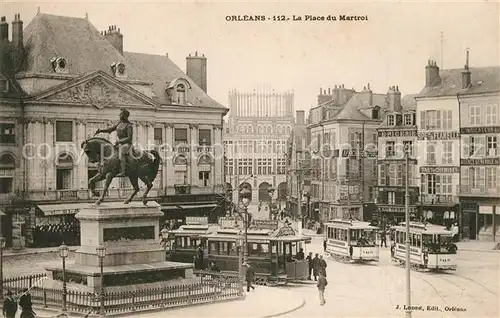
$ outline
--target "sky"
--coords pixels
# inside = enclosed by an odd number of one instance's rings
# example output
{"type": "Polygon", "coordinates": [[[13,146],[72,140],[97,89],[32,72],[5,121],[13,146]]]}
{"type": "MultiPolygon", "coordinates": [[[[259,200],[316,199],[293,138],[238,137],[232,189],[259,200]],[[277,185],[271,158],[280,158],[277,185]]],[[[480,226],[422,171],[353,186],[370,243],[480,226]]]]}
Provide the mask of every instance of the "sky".
{"type": "Polygon", "coordinates": [[[264,85],[278,91],[295,91],[295,110],[306,110],[315,105],[320,88],[331,88],[341,84],[359,91],[369,83],[374,93],[386,93],[389,86],[397,85],[403,95],[417,93],[423,88],[425,80],[425,66],[429,58],[434,59],[441,68],[462,68],[465,62],[465,50],[470,48],[470,63],[472,67],[499,65],[499,16],[498,3],[478,0],[464,2],[386,1],[382,2],[366,1],[339,2],[335,1],[309,2],[206,2],[174,2],[82,1],[74,2],[54,1],[37,3],[29,1],[18,0],[14,3],[0,2],[0,15],[7,16],[7,22],[12,21],[15,13],[19,13],[26,26],[36,14],[38,6],[42,13],[88,18],[98,30],[107,30],[109,25],[116,25],[124,36],[124,51],[158,54],[166,54],[184,70],[188,54],[197,51],[208,58],[208,94],[224,105],[228,105],[229,90],[249,91],[264,85]],[[293,15],[305,18],[305,15],[320,16],[358,15],[368,17],[368,21],[293,21],[293,15]],[[234,15],[265,15],[268,21],[227,21],[225,17],[234,15]],[[289,21],[273,21],[272,16],[286,15],[289,21]]]}

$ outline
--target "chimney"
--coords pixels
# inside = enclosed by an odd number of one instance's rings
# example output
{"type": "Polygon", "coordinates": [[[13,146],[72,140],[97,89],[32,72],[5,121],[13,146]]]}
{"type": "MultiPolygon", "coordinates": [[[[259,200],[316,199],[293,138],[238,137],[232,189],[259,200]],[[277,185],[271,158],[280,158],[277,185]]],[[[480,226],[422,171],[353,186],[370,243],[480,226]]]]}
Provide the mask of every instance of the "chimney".
{"type": "Polygon", "coordinates": [[[4,16],[1,17],[0,26],[0,41],[8,41],[9,36],[8,33],[9,29],[9,25],[6,21],[6,17],[4,16]]]}
{"type": "Polygon", "coordinates": [[[196,51],[194,56],[189,55],[186,59],[186,72],[187,76],[191,78],[197,86],[198,85],[206,94],[207,90],[207,60],[204,54],[198,56],[198,52],[196,51]]]}
{"type": "Polygon", "coordinates": [[[334,88],[333,91],[329,88],[328,91],[328,93],[326,89],[320,88],[320,93],[317,97],[317,101],[318,105],[322,104],[329,101],[333,98],[332,95],[332,94],[335,90],[334,88]]]}
{"type": "Polygon", "coordinates": [[[296,113],[296,125],[305,125],[305,111],[303,110],[297,110],[296,113]]]}
{"type": "Polygon", "coordinates": [[[389,87],[389,89],[387,93],[389,104],[389,110],[392,112],[400,112],[402,111],[401,98],[401,94],[399,90],[398,86],[391,86],[393,87],[389,87]]]}
{"type": "Polygon", "coordinates": [[[115,49],[122,55],[123,55],[123,36],[120,32],[120,31],[119,27],[117,30],[116,24],[108,27],[108,31],[104,31],[103,34],[110,44],[112,44],[115,49]]]}
{"type": "Polygon", "coordinates": [[[465,89],[469,87],[471,83],[471,73],[469,69],[469,49],[467,49],[466,54],[466,63],[464,67],[464,71],[462,73],[462,89],[465,89]]]}
{"type": "Polygon", "coordinates": [[[15,47],[19,48],[23,47],[23,22],[20,18],[20,14],[18,13],[19,14],[15,14],[14,20],[12,23],[12,42],[14,46],[15,47]]]}
{"type": "Polygon", "coordinates": [[[440,78],[439,73],[439,68],[436,64],[436,62],[432,60],[428,60],[428,64],[426,67],[426,87],[430,87],[438,85],[439,83],[440,78]]]}

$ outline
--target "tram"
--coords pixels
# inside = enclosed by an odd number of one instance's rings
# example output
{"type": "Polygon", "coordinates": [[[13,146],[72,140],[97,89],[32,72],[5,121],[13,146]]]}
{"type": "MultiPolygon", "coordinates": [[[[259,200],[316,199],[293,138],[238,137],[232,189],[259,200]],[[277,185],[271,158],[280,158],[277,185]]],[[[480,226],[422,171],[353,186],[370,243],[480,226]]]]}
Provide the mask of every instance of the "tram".
{"type": "Polygon", "coordinates": [[[330,254],[335,260],[353,262],[379,262],[379,248],[376,242],[376,235],[377,227],[371,226],[369,222],[365,222],[353,220],[341,220],[337,219],[324,224],[324,236],[326,240],[326,253],[330,254]]]}
{"type": "MultiPolygon", "coordinates": [[[[289,224],[281,224],[277,221],[270,221],[256,220],[247,230],[248,263],[255,269],[255,283],[263,285],[282,285],[292,281],[308,280],[308,261],[304,259],[305,254],[297,255],[300,249],[305,249],[305,244],[310,243],[312,238],[298,235],[289,224]]],[[[233,271],[237,273],[240,260],[239,247],[243,245],[244,233],[244,228],[221,224],[217,231],[204,235],[208,249],[208,261],[223,271],[233,271]]]]}
{"type": "MultiPolygon", "coordinates": [[[[457,266],[457,248],[452,239],[454,233],[442,226],[417,222],[410,222],[410,260],[411,266],[417,269],[442,270],[456,270],[457,266]]],[[[405,247],[406,237],[406,229],[404,221],[402,224],[393,227],[395,234],[395,239],[391,247],[391,256],[394,261],[399,262],[400,265],[404,265],[406,261],[405,247]]]]}

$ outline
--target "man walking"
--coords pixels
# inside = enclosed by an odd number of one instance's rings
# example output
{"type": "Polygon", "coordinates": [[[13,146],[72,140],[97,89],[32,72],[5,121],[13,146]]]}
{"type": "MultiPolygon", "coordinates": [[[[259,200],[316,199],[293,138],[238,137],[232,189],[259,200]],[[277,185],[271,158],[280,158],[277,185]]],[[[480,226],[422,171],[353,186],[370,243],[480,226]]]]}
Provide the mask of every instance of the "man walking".
{"type": "Polygon", "coordinates": [[[328,284],[326,277],[320,272],[317,284],[317,286],[319,293],[320,305],[322,306],[324,305],[326,301],[325,300],[324,294],[326,287],[328,284]]]}
{"type": "Polygon", "coordinates": [[[307,255],[306,259],[308,262],[308,280],[312,280],[311,275],[312,277],[313,267],[313,261],[312,252],[309,252],[308,257],[307,255]]]}
{"type": "Polygon", "coordinates": [[[381,243],[380,247],[384,246],[383,245],[387,248],[386,236],[387,236],[385,229],[386,228],[382,229],[381,234],[381,243]]]}
{"type": "Polygon", "coordinates": [[[16,315],[17,310],[18,306],[16,301],[13,297],[11,290],[7,291],[7,296],[4,301],[3,306],[3,314],[5,318],[14,318],[16,315]]]}
{"type": "Polygon", "coordinates": [[[319,272],[320,276],[322,273],[324,277],[327,277],[326,272],[327,263],[326,262],[323,258],[323,255],[320,255],[319,258],[319,272]]]}
{"type": "Polygon", "coordinates": [[[252,284],[254,277],[255,272],[253,268],[248,263],[244,263],[244,266],[246,266],[246,274],[247,292],[251,291],[250,290],[251,287],[253,291],[255,288],[252,284]]]}
{"type": "Polygon", "coordinates": [[[312,261],[313,265],[313,272],[314,280],[316,281],[319,274],[320,268],[321,270],[320,263],[319,254],[317,253],[316,252],[315,256],[312,261]]]}

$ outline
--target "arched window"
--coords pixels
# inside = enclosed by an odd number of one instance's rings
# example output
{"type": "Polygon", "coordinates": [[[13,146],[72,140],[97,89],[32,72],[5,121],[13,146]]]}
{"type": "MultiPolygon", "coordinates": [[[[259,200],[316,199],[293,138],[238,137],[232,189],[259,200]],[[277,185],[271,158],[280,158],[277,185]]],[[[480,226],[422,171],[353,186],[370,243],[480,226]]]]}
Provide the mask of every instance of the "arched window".
{"type": "Polygon", "coordinates": [[[15,160],[13,156],[9,154],[2,154],[0,157],[0,194],[5,194],[14,192],[14,186],[15,164],[15,160]]]}
{"type": "Polygon", "coordinates": [[[73,188],[73,179],[74,161],[71,155],[65,152],[60,154],[57,159],[56,168],[56,190],[67,190],[73,188]]]}
{"type": "Polygon", "coordinates": [[[258,134],[262,134],[262,126],[258,125],[260,126],[257,126],[257,130],[258,134]]]}
{"type": "Polygon", "coordinates": [[[251,134],[253,133],[253,129],[252,125],[249,125],[247,131],[250,135],[251,134]]]}
{"type": "Polygon", "coordinates": [[[291,133],[291,129],[290,126],[287,126],[286,129],[286,134],[290,134],[291,133]]]}
{"type": "Polygon", "coordinates": [[[282,126],[278,126],[277,128],[277,132],[278,134],[282,134],[283,131],[282,126]]]}
{"type": "Polygon", "coordinates": [[[272,133],[272,129],[271,126],[267,126],[267,134],[271,134],[272,133]]]}
{"type": "Polygon", "coordinates": [[[372,119],[379,119],[380,117],[380,107],[376,106],[372,109],[372,119]]]}
{"type": "Polygon", "coordinates": [[[176,86],[177,98],[177,103],[181,105],[184,105],[186,102],[186,89],[184,84],[179,84],[176,86]]]}

